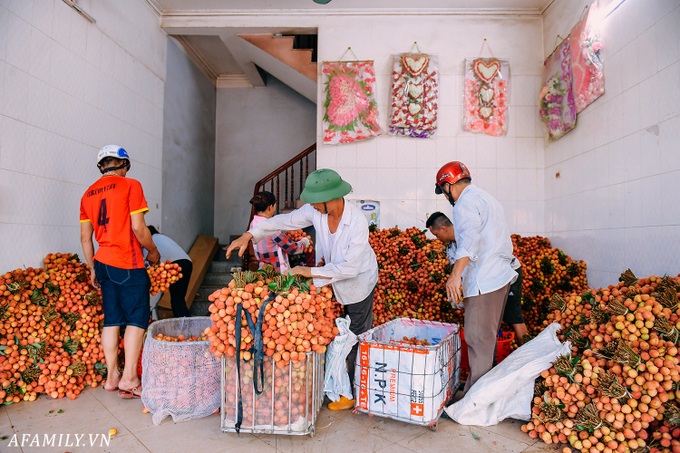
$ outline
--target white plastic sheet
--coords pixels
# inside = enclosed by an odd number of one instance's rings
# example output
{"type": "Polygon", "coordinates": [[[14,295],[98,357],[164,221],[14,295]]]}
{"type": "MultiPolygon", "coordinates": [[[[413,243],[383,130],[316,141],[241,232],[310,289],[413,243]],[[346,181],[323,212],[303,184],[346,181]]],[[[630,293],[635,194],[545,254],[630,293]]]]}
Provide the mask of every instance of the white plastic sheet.
{"type": "Polygon", "coordinates": [[[354,344],[358,343],[357,336],[349,330],[350,322],[350,316],[343,318],[338,317],[335,322],[339,332],[335,338],[330,344],[327,349],[324,385],[324,392],[331,401],[338,401],[341,395],[349,399],[353,399],[353,395],[346,363],[346,359],[354,344]]]}
{"type": "Polygon", "coordinates": [[[458,423],[465,425],[487,426],[494,425],[507,418],[529,421],[531,417],[531,405],[534,389],[534,382],[543,370],[549,369],[556,357],[571,353],[571,342],[560,343],[555,333],[562,328],[558,323],[552,323],[535,338],[518,348],[499,364],[483,376],[470,388],[465,397],[445,409],[448,416],[458,423]]]}

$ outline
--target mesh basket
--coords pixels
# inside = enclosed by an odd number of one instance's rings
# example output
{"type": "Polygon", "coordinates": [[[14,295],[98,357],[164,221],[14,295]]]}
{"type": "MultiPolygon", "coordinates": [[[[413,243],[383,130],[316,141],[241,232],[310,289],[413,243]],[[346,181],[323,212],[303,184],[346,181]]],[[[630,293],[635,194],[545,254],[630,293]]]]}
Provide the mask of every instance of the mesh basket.
{"type": "Polygon", "coordinates": [[[316,352],[306,352],[302,361],[291,362],[281,369],[277,367],[272,357],[264,357],[264,379],[263,392],[259,394],[255,392],[253,361],[242,361],[240,365],[240,380],[237,374],[235,357],[223,357],[223,372],[221,421],[222,431],[291,435],[313,435],[317,417],[323,401],[324,355],[316,352]],[[242,424],[238,431],[235,426],[238,419],[239,386],[241,388],[242,424]]]}
{"type": "Polygon", "coordinates": [[[359,348],[355,371],[355,394],[357,398],[356,410],[367,413],[416,424],[434,426],[459,383],[460,348],[459,325],[402,318],[398,318],[359,335],[359,348]],[[417,346],[400,343],[403,337],[429,340],[429,346],[417,346]]]}
{"type": "Polygon", "coordinates": [[[220,407],[221,362],[209,351],[209,341],[170,342],[153,339],[158,334],[175,337],[182,335],[186,337],[199,335],[213,324],[209,317],[193,317],[189,318],[174,318],[154,322],[150,327],[144,344],[142,384],[142,403],[153,415],[153,422],[156,426],[169,414],[175,422],[204,417],[215,413],[220,407]]]}

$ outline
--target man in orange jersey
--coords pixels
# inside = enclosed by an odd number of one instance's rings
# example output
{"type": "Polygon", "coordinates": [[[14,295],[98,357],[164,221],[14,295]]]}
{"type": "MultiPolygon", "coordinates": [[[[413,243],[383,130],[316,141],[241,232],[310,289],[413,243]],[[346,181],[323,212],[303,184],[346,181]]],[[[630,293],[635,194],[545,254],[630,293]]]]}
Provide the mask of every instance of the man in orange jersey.
{"type": "Polygon", "coordinates": [[[146,259],[151,265],[159,261],[160,255],[143,218],[148,209],[141,184],[136,180],[125,177],[131,166],[127,151],[116,145],[106,145],[98,151],[97,163],[102,177],[87,189],[82,198],[80,208],[81,242],[85,258],[89,267],[92,284],[101,288],[103,300],[104,320],[102,343],[108,372],[105,387],[107,391],[118,391],[118,396],[125,399],[141,398],[141,384],[137,371],[137,365],[142,346],[143,336],[148,325],[150,314],[149,296],[150,282],[146,269],[142,246],[149,251],[146,259]],[[121,376],[118,364],[118,347],[121,326],[125,326],[124,338],[125,350],[125,366],[121,376]],[[95,254],[92,239],[93,233],[99,247],[95,254]]]}

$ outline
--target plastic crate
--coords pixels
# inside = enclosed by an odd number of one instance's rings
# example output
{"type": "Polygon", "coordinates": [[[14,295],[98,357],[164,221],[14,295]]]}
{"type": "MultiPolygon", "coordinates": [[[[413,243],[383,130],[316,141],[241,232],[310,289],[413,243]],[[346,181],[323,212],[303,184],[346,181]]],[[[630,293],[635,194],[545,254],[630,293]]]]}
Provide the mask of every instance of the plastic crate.
{"type": "MultiPolygon", "coordinates": [[[[514,339],[514,332],[499,332],[498,337],[496,351],[496,364],[500,363],[503,360],[512,352],[512,343],[514,339]]],[[[468,357],[467,344],[464,337],[464,329],[461,329],[460,333],[461,343],[460,379],[464,381],[467,379],[470,370],[468,357]]]]}
{"type": "Polygon", "coordinates": [[[240,362],[240,380],[236,367],[236,358],[223,356],[222,363],[222,381],[221,428],[223,432],[238,432],[293,435],[313,435],[318,414],[322,405],[324,396],[324,355],[314,352],[307,352],[303,361],[291,362],[282,369],[277,368],[272,357],[264,356],[264,385],[260,384],[262,393],[257,394],[253,379],[254,375],[253,360],[240,362]],[[238,385],[241,389],[242,419],[240,428],[236,430],[238,402],[238,385]]]}
{"type": "Polygon", "coordinates": [[[434,428],[446,404],[451,398],[459,382],[460,348],[459,325],[453,324],[400,318],[370,330],[359,336],[359,348],[355,372],[355,396],[357,400],[355,410],[361,412],[434,428]],[[430,346],[415,346],[399,342],[405,337],[429,340],[430,346]]]}

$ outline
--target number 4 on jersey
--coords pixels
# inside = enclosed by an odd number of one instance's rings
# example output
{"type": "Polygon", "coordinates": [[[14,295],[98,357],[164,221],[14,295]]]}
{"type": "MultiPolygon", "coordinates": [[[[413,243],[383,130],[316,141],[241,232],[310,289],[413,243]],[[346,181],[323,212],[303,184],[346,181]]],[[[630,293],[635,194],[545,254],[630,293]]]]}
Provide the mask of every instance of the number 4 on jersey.
{"type": "Polygon", "coordinates": [[[103,198],[100,202],[99,212],[98,219],[97,224],[98,222],[99,227],[103,227],[105,232],[106,232],[106,226],[109,222],[110,219],[107,215],[107,213],[106,198],[103,198]]]}

